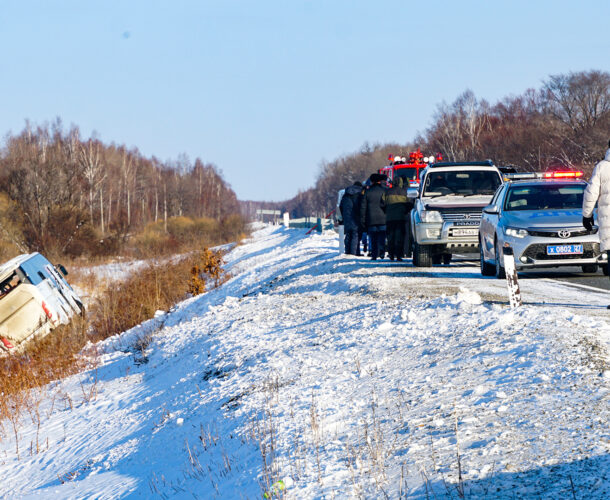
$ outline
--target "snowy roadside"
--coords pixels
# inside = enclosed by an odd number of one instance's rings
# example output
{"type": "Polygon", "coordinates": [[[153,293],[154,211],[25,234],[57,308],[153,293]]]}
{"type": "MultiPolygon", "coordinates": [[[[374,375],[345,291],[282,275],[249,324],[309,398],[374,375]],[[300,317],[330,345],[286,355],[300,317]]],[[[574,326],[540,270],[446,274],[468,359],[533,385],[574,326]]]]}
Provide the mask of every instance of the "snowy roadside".
{"type": "Polygon", "coordinates": [[[18,497],[95,498],[168,496],[210,498],[260,498],[268,471],[274,480],[286,477],[286,498],[400,497],[425,498],[493,497],[606,498],[610,495],[610,357],[610,316],[599,307],[609,299],[593,291],[575,289],[554,282],[527,280],[521,283],[527,304],[515,312],[507,308],[503,282],[484,278],[470,265],[425,269],[337,256],[338,240],[332,232],[305,237],[304,231],[265,227],[227,255],[227,267],[234,277],[215,291],[185,301],[168,314],[103,343],[98,368],[60,383],[62,398],[43,403],[39,411],[45,416],[39,433],[34,417],[19,429],[20,459],[8,423],[3,423],[1,492],[18,497]],[[152,335],[144,358],[126,347],[143,330],[152,335]],[[25,451],[35,442],[44,443],[39,453],[25,451]]]}

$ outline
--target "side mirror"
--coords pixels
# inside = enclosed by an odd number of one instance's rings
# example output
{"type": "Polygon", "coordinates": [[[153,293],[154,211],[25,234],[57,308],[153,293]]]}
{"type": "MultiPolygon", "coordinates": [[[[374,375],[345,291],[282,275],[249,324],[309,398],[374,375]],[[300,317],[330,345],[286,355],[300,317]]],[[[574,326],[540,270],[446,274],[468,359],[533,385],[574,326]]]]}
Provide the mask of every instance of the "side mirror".
{"type": "Polygon", "coordinates": [[[489,214],[491,215],[495,215],[499,214],[499,210],[497,206],[495,205],[488,205],[483,209],[483,213],[489,214]]]}
{"type": "Polygon", "coordinates": [[[413,199],[418,197],[418,188],[408,188],[407,191],[407,197],[413,199]]]}
{"type": "Polygon", "coordinates": [[[68,272],[65,267],[61,264],[57,264],[55,267],[65,276],[69,275],[68,274],[68,272]]]}

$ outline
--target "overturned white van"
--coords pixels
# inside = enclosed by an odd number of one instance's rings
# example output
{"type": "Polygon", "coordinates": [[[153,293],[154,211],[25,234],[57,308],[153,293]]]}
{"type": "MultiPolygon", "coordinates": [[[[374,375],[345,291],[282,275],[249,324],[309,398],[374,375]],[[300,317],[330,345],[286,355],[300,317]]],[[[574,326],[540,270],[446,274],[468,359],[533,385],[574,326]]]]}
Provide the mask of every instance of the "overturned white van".
{"type": "Polygon", "coordinates": [[[0,351],[9,352],[16,351],[25,341],[35,337],[45,335],[58,325],[69,323],[75,314],[84,314],[83,302],[67,282],[63,275],[67,274],[63,266],[53,266],[43,255],[36,253],[20,255],[0,266],[0,351]]]}

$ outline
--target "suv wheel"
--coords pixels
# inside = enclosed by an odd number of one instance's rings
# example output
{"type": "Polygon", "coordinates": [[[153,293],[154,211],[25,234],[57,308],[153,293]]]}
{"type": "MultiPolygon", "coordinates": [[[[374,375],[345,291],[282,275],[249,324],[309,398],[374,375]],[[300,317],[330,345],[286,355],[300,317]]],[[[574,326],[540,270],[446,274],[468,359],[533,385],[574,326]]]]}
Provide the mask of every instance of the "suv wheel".
{"type": "Polygon", "coordinates": [[[431,246],[427,245],[420,245],[415,241],[413,252],[413,261],[415,266],[420,267],[432,267],[432,257],[431,246]]]}
{"type": "Polygon", "coordinates": [[[496,278],[500,279],[504,279],[506,277],[504,268],[501,263],[503,256],[498,245],[497,239],[496,238],[494,247],[495,253],[495,274],[496,278]]]}
{"type": "Polygon", "coordinates": [[[588,265],[583,265],[582,268],[583,273],[596,273],[598,270],[598,266],[595,264],[586,264],[588,265]]]}
{"type": "Polygon", "coordinates": [[[479,241],[480,253],[480,268],[482,276],[494,276],[496,272],[495,266],[492,265],[486,262],[484,257],[483,246],[481,241],[479,241]]]}

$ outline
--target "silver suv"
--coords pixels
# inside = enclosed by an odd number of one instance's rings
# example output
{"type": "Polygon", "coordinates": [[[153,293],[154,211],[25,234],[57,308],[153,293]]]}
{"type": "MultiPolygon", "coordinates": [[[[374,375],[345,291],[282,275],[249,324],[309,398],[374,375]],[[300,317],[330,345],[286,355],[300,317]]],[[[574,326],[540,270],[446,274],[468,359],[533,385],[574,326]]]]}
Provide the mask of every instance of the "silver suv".
{"type": "Polygon", "coordinates": [[[496,190],[502,183],[501,173],[491,161],[482,162],[441,162],[430,165],[422,172],[419,190],[409,189],[409,197],[416,197],[414,207],[411,213],[411,239],[413,247],[413,265],[421,267],[426,267],[443,262],[447,265],[451,260],[453,253],[478,252],[478,231],[483,207],[487,206],[496,190]]]}

